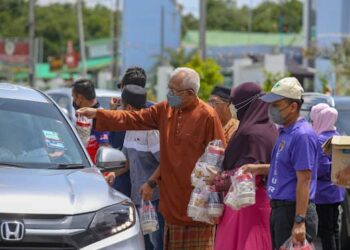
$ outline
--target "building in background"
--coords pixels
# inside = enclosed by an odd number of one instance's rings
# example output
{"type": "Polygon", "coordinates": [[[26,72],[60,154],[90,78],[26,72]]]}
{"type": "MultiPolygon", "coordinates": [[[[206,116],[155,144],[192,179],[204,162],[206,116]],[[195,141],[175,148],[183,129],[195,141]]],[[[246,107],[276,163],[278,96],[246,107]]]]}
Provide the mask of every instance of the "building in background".
{"type": "Polygon", "coordinates": [[[162,55],[165,56],[164,49],[169,48],[175,49],[180,46],[181,32],[181,9],[176,0],[154,0],[150,1],[130,0],[125,0],[123,3],[121,39],[121,67],[122,71],[131,66],[138,65],[144,68],[148,71],[152,70],[161,60],[162,55]]]}
{"type": "MultiPolygon", "coordinates": [[[[317,47],[322,50],[331,49],[334,43],[340,43],[343,38],[350,38],[350,17],[349,13],[350,7],[350,0],[315,0],[316,16],[316,37],[317,47]]],[[[316,67],[317,77],[315,77],[315,90],[320,91],[322,90],[322,84],[319,77],[326,77],[329,83],[330,87],[334,90],[336,86],[336,77],[333,66],[329,58],[321,57],[317,57],[315,65],[316,67]]]]}

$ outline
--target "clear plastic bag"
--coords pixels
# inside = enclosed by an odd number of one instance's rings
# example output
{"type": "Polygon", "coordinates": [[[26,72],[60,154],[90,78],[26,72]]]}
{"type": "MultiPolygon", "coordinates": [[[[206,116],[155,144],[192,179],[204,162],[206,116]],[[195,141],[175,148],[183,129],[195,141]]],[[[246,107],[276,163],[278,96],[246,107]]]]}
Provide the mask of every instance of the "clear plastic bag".
{"type": "Polygon", "coordinates": [[[88,117],[78,115],[76,122],[76,130],[78,134],[84,145],[85,146],[86,146],[90,137],[92,125],[92,120],[87,118],[88,117]]]}
{"type": "Polygon", "coordinates": [[[189,217],[195,218],[201,216],[203,213],[203,209],[204,211],[207,207],[208,197],[208,193],[205,188],[205,183],[202,181],[198,183],[198,184],[193,190],[191,194],[190,201],[189,201],[187,213],[189,217]]]}
{"type": "Polygon", "coordinates": [[[211,217],[208,212],[208,199],[210,192],[205,184],[199,183],[203,185],[200,185],[194,188],[191,195],[190,201],[188,205],[187,215],[196,221],[203,222],[211,224],[214,224],[215,222],[214,218],[211,217]]]}
{"type": "Polygon", "coordinates": [[[205,179],[209,182],[213,182],[215,177],[222,169],[222,164],[224,157],[224,150],[223,144],[221,140],[214,140],[209,143],[204,153],[198,160],[192,172],[191,177],[191,182],[193,186],[197,186],[198,182],[199,182],[205,179]]]}
{"type": "Polygon", "coordinates": [[[303,244],[294,245],[292,241],[292,237],[290,237],[280,248],[280,250],[316,250],[315,246],[311,243],[309,243],[306,239],[303,244]]]}
{"type": "Polygon", "coordinates": [[[146,201],[142,200],[141,202],[141,206],[139,210],[139,212],[141,223],[141,227],[144,235],[157,231],[159,228],[158,218],[157,213],[154,206],[152,205],[151,201],[146,201]]]}
{"type": "Polygon", "coordinates": [[[250,173],[244,173],[239,169],[231,178],[231,185],[230,189],[225,198],[225,204],[231,207],[236,210],[249,206],[254,205],[256,201],[256,195],[255,176],[250,173]]]}
{"type": "Polygon", "coordinates": [[[219,218],[223,213],[224,207],[220,199],[220,196],[218,192],[216,192],[210,191],[208,197],[208,212],[209,216],[216,218],[219,218]]]}
{"type": "Polygon", "coordinates": [[[224,152],[225,150],[223,144],[221,140],[213,140],[215,141],[211,141],[208,145],[205,152],[206,156],[206,158],[205,160],[208,164],[217,168],[220,170],[222,169],[222,164],[224,157],[224,152]]]}

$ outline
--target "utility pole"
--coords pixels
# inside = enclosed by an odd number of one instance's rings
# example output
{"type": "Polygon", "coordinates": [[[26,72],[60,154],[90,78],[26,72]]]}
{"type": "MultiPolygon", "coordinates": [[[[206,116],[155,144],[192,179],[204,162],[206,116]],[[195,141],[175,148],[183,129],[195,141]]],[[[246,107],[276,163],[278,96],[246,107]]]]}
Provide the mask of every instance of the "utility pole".
{"type": "Polygon", "coordinates": [[[78,26],[79,36],[80,52],[80,56],[82,65],[81,74],[82,77],[86,77],[87,75],[86,56],[85,49],[84,30],[83,22],[82,9],[82,0],[77,0],[77,8],[78,26]]]}
{"type": "Polygon", "coordinates": [[[30,0],[29,3],[29,51],[29,85],[34,88],[35,86],[35,0],[30,0]]]}
{"type": "Polygon", "coordinates": [[[119,37],[119,29],[120,19],[118,19],[119,7],[119,0],[115,0],[115,12],[113,12],[112,17],[112,80],[115,84],[116,85],[118,70],[118,57],[119,37]]]}
{"type": "Polygon", "coordinates": [[[204,61],[206,58],[206,14],[207,10],[206,9],[207,7],[206,0],[199,0],[200,2],[200,9],[199,32],[199,49],[201,57],[204,61]]]}
{"type": "MultiPolygon", "coordinates": [[[[306,50],[311,48],[311,0],[304,0],[303,9],[303,21],[304,39],[304,47],[306,50]]],[[[310,65],[310,60],[306,58],[303,58],[303,64],[305,67],[309,67],[310,65]]]]}

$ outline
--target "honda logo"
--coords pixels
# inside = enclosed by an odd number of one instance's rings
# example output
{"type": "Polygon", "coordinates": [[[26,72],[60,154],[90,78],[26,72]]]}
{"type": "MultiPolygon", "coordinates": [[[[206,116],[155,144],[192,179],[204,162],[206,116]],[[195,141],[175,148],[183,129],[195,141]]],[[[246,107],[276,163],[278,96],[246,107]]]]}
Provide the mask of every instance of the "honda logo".
{"type": "Polygon", "coordinates": [[[22,222],[16,221],[4,221],[6,222],[2,222],[0,228],[0,235],[3,240],[8,241],[19,241],[23,239],[25,230],[24,225],[22,222]]]}

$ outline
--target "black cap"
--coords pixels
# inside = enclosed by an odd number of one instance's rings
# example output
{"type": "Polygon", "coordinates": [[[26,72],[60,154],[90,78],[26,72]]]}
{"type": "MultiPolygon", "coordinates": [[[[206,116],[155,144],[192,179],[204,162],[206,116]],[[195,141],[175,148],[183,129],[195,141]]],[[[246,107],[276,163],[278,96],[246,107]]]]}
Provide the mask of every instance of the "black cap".
{"type": "Polygon", "coordinates": [[[118,88],[121,88],[122,86],[131,85],[137,85],[143,87],[145,87],[147,79],[147,76],[145,71],[143,68],[135,66],[136,67],[129,67],[125,72],[120,83],[117,84],[118,88]]]}
{"type": "Polygon", "coordinates": [[[214,95],[219,97],[223,100],[229,102],[230,98],[230,95],[231,89],[227,87],[223,86],[215,86],[211,93],[211,95],[214,95]]]}
{"type": "Polygon", "coordinates": [[[145,89],[144,88],[137,85],[126,85],[124,88],[121,96],[124,103],[127,104],[131,105],[133,108],[140,109],[146,107],[146,103],[147,93],[145,89]]]}

